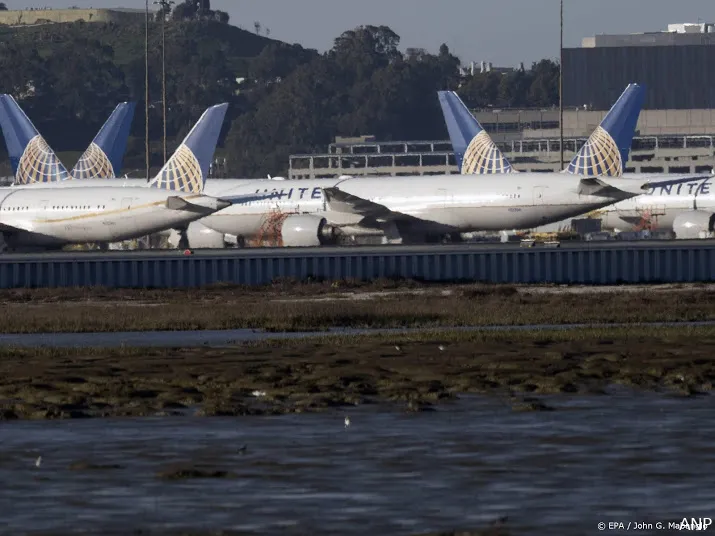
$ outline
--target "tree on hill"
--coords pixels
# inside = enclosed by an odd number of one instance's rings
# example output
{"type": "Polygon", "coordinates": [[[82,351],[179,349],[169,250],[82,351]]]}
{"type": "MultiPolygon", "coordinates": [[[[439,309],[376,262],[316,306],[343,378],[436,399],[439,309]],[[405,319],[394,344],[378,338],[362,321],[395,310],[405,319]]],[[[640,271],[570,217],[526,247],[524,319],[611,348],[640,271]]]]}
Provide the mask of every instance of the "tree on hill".
{"type": "MultiPolygon", "coordinates": [[[[230,102],[221,144],[229,162],[229,176],[261,176],[285,173],[290,153],[323,151],[336,135],[372,134],[383,140],[412,139],[444,139],[448,137],[436,94],[438,90],[456,89],[469,107],[476,108],[492,106],[552,106],[558,104],[558,65],[546,59],[529,68],[505,74],[493,72],[462,76],[459,71],[460,62],[444,44],[437,54],[415,49],[404,55],[399,49],[400,37],[387,26],[363,26],[341,33],[326,54],[275,41],[211,19],[200,19],[210,12],[210,5],[189,0],[176,7],[194,12],[186,21],[178,20],[166,27],[167,123],[168,146],[172,149],[206,108],[219,102],[230,102]]],[[[55,150],[81,150],[88,143],[117,103],[129,99],[138,102],[125,162],[128,169],[144,167],[144,24],[131,25],[71,23],[27,28],[0,33],[0,92],[13,94],[55,150]]],[[[160,33],[157,28],[150,28],[150,135],[154,165],[161,163],[161,140],[162,134],[160,33]]]]}
{"type": "Polygon", "coordinates": [[[4,2],[0,2],[0,11],[7,11],[8,9],[8,8],[4,2]]]}
{"type": "Polygon", "coordinates": [[[228,13],[218,10],[211,10],[210,5],[210,0],[187,0],[175,6],[171,17],[175,20],[214,20],[221,23],[228,24],[230,17],[228,13]]]}

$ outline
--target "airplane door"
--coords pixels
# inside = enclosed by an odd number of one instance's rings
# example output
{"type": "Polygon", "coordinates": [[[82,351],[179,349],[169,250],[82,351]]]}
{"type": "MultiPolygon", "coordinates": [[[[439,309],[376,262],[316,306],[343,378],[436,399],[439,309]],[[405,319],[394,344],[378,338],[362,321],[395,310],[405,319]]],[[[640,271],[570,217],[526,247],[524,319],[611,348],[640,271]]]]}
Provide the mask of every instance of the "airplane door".
{"type": "Polygon", "coordinates": [[[447,208],[451,205],[450,200],[451,202],[448,192],[448,190],[443,188],[439,188],[441,189],[438,189],[438,196],[439,200],[440,208],[447,208]]]}
{"type": "Polygon", "coordinates": [[[542,186],[535,186],[533,189],[533,205],[544,205],[544,195],[546,187],[542,186]]]}
{"type": "Polygon", "coordinates": [[[42,200],[39,205],[40,209],[38,215],[37,215],[39,219],[47,219],[49,215],[47,214],[49,202],[48,200],[42,200]]]}

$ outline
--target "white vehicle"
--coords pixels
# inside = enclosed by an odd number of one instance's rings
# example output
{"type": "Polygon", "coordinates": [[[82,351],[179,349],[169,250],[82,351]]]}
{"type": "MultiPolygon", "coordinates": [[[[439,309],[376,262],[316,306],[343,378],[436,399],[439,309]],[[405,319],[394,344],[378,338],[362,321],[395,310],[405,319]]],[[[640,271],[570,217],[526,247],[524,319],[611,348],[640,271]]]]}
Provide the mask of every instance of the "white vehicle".
{"type": "MultiPolygon", "coordinates": [[[[679,238],[692,238],[709,229],[712,233],[715,210],[715,188],[712,184],[712,174],[690,174],[691,180],[674,184],[664,184],[651,188],[642,195],[623,200],[598,210],[589,215],[600,219],[603,230],[624,231],[642,227],[653,229],[673,229],[679,238]]],[[[441,91],[438,95],[460,173],[465,175],[516,172],[507,159],[457,95],[450,91],[441,91]]],[[[587,171],[595,173],[594,165],[589,169],[585,165],[594,159],[577,155],[564,173],[578,174],[587,171]]],[[[646,179],[663,180],[689,177],[684,175],[648,174],[632,174],[618,173],[624,178],[639,181],[646,179]]],[[[614,106],[607,116],[614,114],[614,121],[627,121],[628,117],[620,117],[625,111],[614,106]]],[[[570,220],[547,226],[549,230],[570,228],[570,220]]],[[[628,151],[623,155],[623,162],[627,161],[628,151]]]]}
{"type": "MultiPolygon", "coordinates": [[[[0,190],[0,228],[5,242],[10,249],[39,246],[46,247],[60,247],[66,244],[91,242],[108,243],[135,238],[166,229],[186,227],[189,223],[230,205],[232,199],[224,200],[202,194],[207,171],[213,156],[221,127],[228,104],[223,104],[208,108],[154,180],[143,186],[120,188],[109,186],[82,186],[74,188],[47,188],[43,187],[9,188],[0,190]]],[[[44,153],[33,152],[30,143],[17,164],[20,169],[26,167],[36,169],[44,153]]]]}
{"type": "MultiPolygon", "coordinates": [[[[15,179],[14,183],[18,185],[43,184],[73,179],[114,178],[120,174],[136,103],[132,102],[125,102],[118,105],[70,172],[66,168],[36,129],[30,120],[11,95],[3,94],[0,98],[0,121],[15,179]],[[32,160],[37,166],[19,165],[23,155],[35,154],[32,160]]],[[[30,159],[25,155],[25,163],[30,159]]]]}

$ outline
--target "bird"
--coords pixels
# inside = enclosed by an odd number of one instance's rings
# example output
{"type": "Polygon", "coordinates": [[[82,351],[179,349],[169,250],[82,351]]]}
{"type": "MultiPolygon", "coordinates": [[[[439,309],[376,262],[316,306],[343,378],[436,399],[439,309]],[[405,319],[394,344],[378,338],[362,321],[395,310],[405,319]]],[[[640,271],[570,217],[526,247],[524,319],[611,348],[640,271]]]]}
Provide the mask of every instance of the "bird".
{"type": "Polygon", "coordinates": [[[350,420],[348,416],[346,416],[344,420],[345,429],[346,427],[347,429],[350,425],[350,420]]]}
{"type": "Polygon", "coordinates": [[[38,456],[38,457],[35,462],[35,466],[39,468],[41,464],[42,460],[42,456],[38,456]]]}
{"type": "Polygon", "coordinates": [[[399,352],[401,351],[401,347],[399,345],[395,345],[395,350],[399,352]]]}
{"type": "Polygon", "coordinates": [[[247,449],[247,445],[242,445],[238,450],[239,454],[243,455],[244,454],[246,453],[247,449]]]}
{"type": "Polygon", "coordinates": [[[444,351],[445,347],[444,345],[439,345],[438,348],[440,351],[444,351]]]}

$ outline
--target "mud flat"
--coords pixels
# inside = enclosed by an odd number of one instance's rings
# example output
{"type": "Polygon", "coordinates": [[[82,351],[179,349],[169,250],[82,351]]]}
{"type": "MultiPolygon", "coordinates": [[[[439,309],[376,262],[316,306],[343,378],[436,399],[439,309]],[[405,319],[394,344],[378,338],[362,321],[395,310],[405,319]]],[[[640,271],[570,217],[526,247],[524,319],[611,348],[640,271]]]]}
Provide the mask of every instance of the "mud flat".
{"type": "Polygon", "coordinates": [[[351,281],[303,284],[284,282],[258,288],[227,287],[187,290],[36,289],[0,291],[0,313],[3,319],[0,329],[3,333],[117,332],[130,331],[258,329],[277,331],[302,331],[335,328],[425,328],[447,326],[623,323],[715,320],[715,292],[708,286],[667,285],[648,287],[608,287],[600,288],[544,286],[462,285],[432,285],[408,281],[380,281],[368,284],[351,281]]]}
{"type": "Polygon", "coordinates": [[[541,394],[606,394],[613,385],[660,391],[674,396],[689,397],[710,394],[715,377],[715,328],[669,329],[633,329],[582,330],[576,333],[425,333],[412,336],[386,337],[327,337],[303,341],[269,341],[223,349],[178,349],[2,350],[0,354],[0,419],[43,419],[134,416],[216,416],[267,415],[332,410],[363,404],[381,404],[390,411],[429,411],[448,404],[464,393],[481,393],[498,396],[516,411],[547,411],[552,408],[538,400],[541,394]]]}

